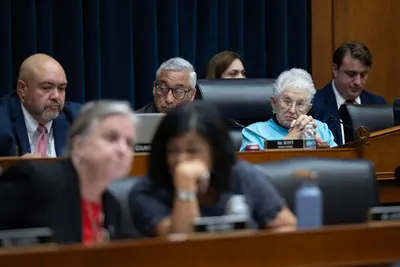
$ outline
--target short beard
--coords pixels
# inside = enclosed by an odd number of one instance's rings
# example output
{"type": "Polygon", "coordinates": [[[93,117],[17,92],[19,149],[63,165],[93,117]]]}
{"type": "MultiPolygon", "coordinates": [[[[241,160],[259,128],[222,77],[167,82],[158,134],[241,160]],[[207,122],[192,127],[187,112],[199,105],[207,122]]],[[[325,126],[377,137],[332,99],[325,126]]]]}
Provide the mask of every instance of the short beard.
{"type": "Polygon", "coordinates": [[[48,122],[53,120],[57,118],[59,115],[61,111],[61,107],[59,105],[58,110],[59,111],[49,111],[48,108],[44,108],[42,111],[36,112],[35,111],[36,116],[37,116],[43,121],[48,122]]]}

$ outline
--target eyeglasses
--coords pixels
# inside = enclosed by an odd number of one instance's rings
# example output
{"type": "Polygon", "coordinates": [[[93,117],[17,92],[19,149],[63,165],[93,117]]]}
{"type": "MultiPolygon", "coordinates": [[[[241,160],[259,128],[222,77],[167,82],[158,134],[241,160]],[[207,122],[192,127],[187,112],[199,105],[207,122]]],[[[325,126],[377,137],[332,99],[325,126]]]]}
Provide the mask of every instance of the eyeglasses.
{"type": "Polygon", "coordinates": [[[156,84],[155,83],[157,95],[158,94],[162,96],[166,96],[169,92],[170,91],[172,91],[172,95],[177,99],[183,99],[185,96],[191,89],[186,90],[182,88],[169,88],[163,85],[156,84]]]}
{"type": "Polygon", "coordinates": [[[295,102],[296,106],[295,104],[296,111],[297,110],[301,112],[304,112],[307,108],[309,105],[309,103],[302,102],[298,103],[292,100],[293,99],[283,98],[285,99],[280,99],[280,101],[282,105],[282,107],[286,109],[290,109],[293,105],[295,102]]]}

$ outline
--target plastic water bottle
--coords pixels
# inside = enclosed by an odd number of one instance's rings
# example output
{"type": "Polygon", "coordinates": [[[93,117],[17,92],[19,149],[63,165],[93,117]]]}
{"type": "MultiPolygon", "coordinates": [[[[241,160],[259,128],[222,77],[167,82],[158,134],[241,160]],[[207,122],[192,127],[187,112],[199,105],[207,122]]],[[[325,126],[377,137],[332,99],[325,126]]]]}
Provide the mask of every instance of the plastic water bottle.
{"type": "Polygon", "coordinates": [[[237,215],[249,217],[250,213],[249,206],[248,206],[244,195],[232,195],[227,202],[226,207],[226,212],[225,210],[226,215],[237,215]]]}
{"type": "Polygon", "coordinates": [[[305,140],[305,148],[308,149],[315,149],[316,147],[315,133],[314,126],[311,124],[307,124],[305,128],[305,130],[303,136],[303,140],[305,140]]]}
{"type": "Polygon", "coordinates": [[[295,211],[297,218],[297,229],[308,229],[319,228],[323,226],[323,195],[320,189],[317,185],[317,173],[306,170],[299,170],[294,173],[294,177],[301,179],[301,185],[297,190],[295,194],[295,211]]]}

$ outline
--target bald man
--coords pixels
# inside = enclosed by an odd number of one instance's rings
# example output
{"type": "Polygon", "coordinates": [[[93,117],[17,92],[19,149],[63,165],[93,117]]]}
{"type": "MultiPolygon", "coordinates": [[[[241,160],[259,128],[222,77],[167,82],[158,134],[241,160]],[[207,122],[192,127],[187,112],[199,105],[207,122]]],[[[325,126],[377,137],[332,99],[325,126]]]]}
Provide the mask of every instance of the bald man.
{"type": "Polygon", "coordinates": [[[56,157],[62,155],[65,146],[66,136],[71,123],[80,110],[81,104],[70,102],[65,102],[65,97],[67,85],[66,75],[62,66],[53,58],[45,54],[34,54],[23,61],[20,68],[16,91],[10,93],[0,99],[0,156],[56,157]]]}

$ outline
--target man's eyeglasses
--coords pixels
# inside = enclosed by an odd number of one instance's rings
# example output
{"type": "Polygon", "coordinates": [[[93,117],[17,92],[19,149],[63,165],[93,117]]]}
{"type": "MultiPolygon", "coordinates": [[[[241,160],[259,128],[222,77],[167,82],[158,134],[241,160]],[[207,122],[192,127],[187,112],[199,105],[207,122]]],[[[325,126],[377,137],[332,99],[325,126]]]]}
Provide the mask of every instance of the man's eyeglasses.
{"type": "Polygon", "coordinates": [[[162,96],[166,96],[169,92],[170,91],[172,91],[172,95],[177,99],[183,99],[188,92],[192,90],[190,89],[186,90],[182,88],[169,88],[164,85],[156,84],[155,83],[157,95],[158,94],[162,96]]]}
{"type": "Polygon", "coordinates": [[[283,108],[288,109],[292,108],[292,107],[294,103],[296,104],[295,107],[297,111],[303,112],[308,108],[309,104],[304,102],[297,103],[291,99],[286,98],[284,99],[280,99],[280,101],[282,105],[283,108]]]}

